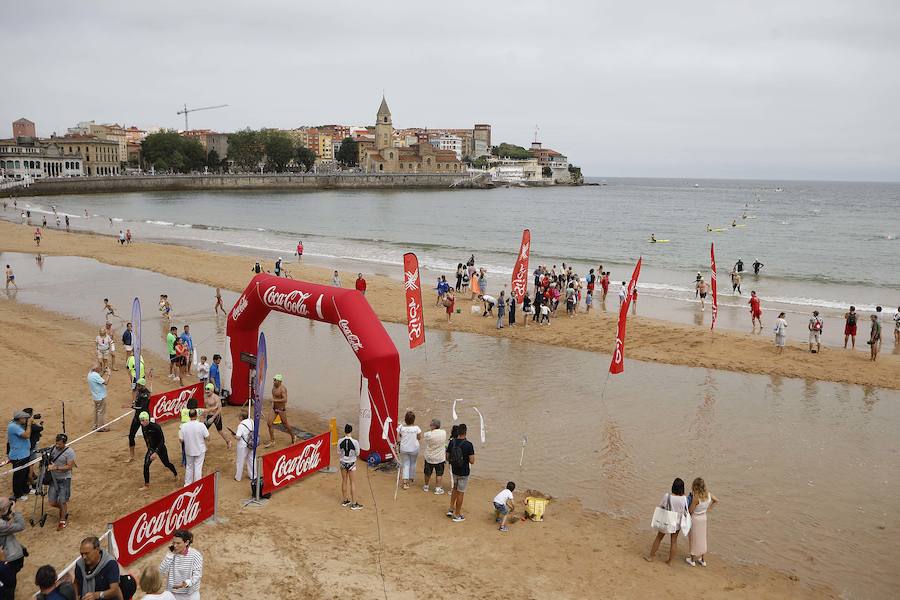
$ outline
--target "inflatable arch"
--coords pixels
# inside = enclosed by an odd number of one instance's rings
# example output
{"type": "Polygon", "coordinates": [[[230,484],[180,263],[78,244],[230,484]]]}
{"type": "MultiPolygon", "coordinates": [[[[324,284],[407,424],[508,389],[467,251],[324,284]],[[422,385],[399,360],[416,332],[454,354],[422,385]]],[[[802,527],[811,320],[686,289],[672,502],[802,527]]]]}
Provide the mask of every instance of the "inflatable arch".
{"type": "Polygon", "coordinates": [[[360,443],[362,458],[366,459],[372,451],[379,453],[384,461],[393,457],[391,442],[395,441],[394,428],[397,424],[400,368],[398,351],[382,324],[362,294],[355,290],[338,288],[259,273],[252,279],[228,315],[226,332],[231,361],[231,405],[241,405],[248,401],[250,365],[240,360],[241,352],[255,354],[260,325],[272,310],[309,319],[337,325],[360,362],[362,381],[360,393],[359,427],[356,432],[360,443]]]}

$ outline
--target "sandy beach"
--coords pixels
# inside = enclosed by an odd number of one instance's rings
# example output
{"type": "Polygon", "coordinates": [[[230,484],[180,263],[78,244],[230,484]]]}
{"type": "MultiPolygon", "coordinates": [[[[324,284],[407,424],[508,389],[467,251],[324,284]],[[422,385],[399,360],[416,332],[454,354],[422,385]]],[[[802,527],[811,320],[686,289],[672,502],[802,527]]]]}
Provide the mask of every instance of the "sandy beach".
{"type": "MultiPolygon", "coordinates": [[[[360,471],[362,511],[350,512],[340,506],[338,475],[319,474],[279,493],[262,509],[240,509],[249,486],[232,482],[233,458],[219,439],[211,439],[205,470],[221,469],[219,510],[223,522],[206,524],[195,530],[196,544],[206,557],[203,596],[222,598],[244,597],[249,586],[259,596],[325,598],[444,598],[463,593],[489,598],[671,597],[688,595],[716,598],[834,597],[832,592],[763,567],[738,565],[715,559],[706,570],[646,563],[642,558],[652,537],[646,530],[637,531],[629,522],[582,510],[577,501],[563,500],[552,504],[545,523],[517,523],[507,536],[496,532],[488,504],[502,483],[476,478],[466,498],[468,522],[456,525],[443,517],[447,499],[412,489],[392,500],[394,479],[389,474],[360,471]]],[[[0,386],[17,392],[0,399],[0,410],[10,414],[25,402],[43,412],[49,438],[57,431],[60,416],[59,401],[66,400],[67,431],[79,433],[90,429],[91,407],[83,378],[92,359],[92,326],[76,319],[14,302],[0,302],[0,361],[16,368],[0,371],[0,386]]],[[[173,490],[178,484],[160,469],[152,470],[151,492],[139,493],[140,465],[127,465],[127,418],[106,434],[96,434],[79,443],[69,528],[56,533],[54,514],[44,529],[29,528],[18,536],[32,553],[19,577],[19,598],[29,597],[34,570],[46,562],[60,567],[76,557],[78,541],[87,534],[102,533],[105,523],[173,490]]],[[[121,370],[112,375],[108,414],[117,416],[128,401],[126,377],[121,370]]],[[[163,558],[160,550],[129,568],[136,571],[163,558]]],[[[166,369],[161,357],[149,355],[149,364],[159,374],[166,369]]],[[[316,432],[325,425],[307,416],[301,426],[316,432]]],[[[173,423],[164,426],[170,449],[178,431],[173,423]]],[[[229,408],[225,420],[236,421],[235,409],[229,408]]],[[[29,517],[33,506],[17,506],[29,517]]]]}
{"type": "MultiPolygon", "coordinates": [[[[707,328],[675,324],[638,315],[629,319],[626,346],[626,358],[697,367],[855,384],[900,390],[900,356],[883,352],[875,365],[866,359],[868,354],[827,347],[821,354],[811,355],[804,343],[790,342],[782,356],[777,356],[768,329],[756,336],[729,331],[710,332],[707,328]]],[[[90,234],[68,234],[47,228],[40,249],[44,254],[83,256],[116,265],[147,269],[190,281],[241,292],[249,279],[252,260],[246,257],[214,253],[176,245],[139,242],[121,248],[112,237],[90,234]]],[[[508,328],[497,332],[494,320],[470,313],[468,300],[457,300],[462,312],[448,325],[443,308],[433,307],[433,296],[428,293],[422,295],[426,306],[426,327],[504,337],[607,354],[613,347],[617,313],[597,311],[568,320],[561,311],[550,327],[508,328]]],[[[368,276],[367,298],[381,320],[405,324],[402,284],[387,277],[368,276]]],[[[0,251],[36,252],[30,227],[0,221],[0,251]]],[[[288,262],[292,277],[322,283],[330,282],[331,270],[288,262]]],[[[355,279],[356,273],[341,272],[342,281],[349,286],[355,279]]],[[[610,294],[606,306],[615,307],[618,301],[610,294]]],[[[857,342],[864,346],[864,325],[857,342]]],[[[885,336],[891,332],[885,324],[885,336]]]]}

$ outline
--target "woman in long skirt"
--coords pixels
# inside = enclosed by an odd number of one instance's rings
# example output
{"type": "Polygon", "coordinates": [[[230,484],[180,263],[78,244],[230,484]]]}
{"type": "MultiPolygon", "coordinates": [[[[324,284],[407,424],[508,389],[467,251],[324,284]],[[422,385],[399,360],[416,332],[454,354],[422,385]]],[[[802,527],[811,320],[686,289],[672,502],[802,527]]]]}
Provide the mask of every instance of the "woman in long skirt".
{"type": "Polygon", "coordinates": [[[698,562],[702,567],[706,567],[705,556],[707,549],[707,514],[718,501],[707,489],[704,479],[697,477],[692,484],[692,499],[689,509],[692,519],[692,524],[689,534],[690,556],[685,559],[690,566],[695,566],[698,562]]]}
{"type": "Polygon", "coordinates": [[[508,321],[510,326],[514,326],[516,322],[516,300],[515,296],[511,294],[508,303],[508,321]]]}

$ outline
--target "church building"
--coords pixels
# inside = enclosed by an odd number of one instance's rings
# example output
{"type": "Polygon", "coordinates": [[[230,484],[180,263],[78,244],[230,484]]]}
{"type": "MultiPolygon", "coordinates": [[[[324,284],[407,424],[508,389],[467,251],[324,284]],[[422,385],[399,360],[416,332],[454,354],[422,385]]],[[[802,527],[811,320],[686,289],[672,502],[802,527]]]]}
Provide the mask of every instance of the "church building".
{"type": "Polygon", "coordinates": [[[366,172],[377,173],[461,173],[464,167],[453,150],[439,150],[429,143],[419,143],[404,147],[394,147],[394,133],[390,111],[383,96],[376,118],[374,147],[365,149],[364,159],[361,163],[366,172]]]}

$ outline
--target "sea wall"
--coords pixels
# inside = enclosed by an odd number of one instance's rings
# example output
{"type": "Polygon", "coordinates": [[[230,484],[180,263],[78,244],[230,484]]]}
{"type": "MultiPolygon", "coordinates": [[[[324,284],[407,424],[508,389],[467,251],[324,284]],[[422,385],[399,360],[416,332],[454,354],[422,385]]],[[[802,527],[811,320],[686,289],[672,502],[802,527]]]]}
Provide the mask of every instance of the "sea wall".
{"type": "Polygon", "coordinates": [[[27,187],[20,187],[9,190],[10,195],[23,196],[158,191],[242,190],[247,189],[270,190],[361,189],[417,188],[447,189],[453,187],[481,187],[481,182],[465,176],[445,174],[385,174],[343,173],[339,174],[269,174],[247,175],[225,174],[86,177],[50,179],[39,179],[27,187]]]}

